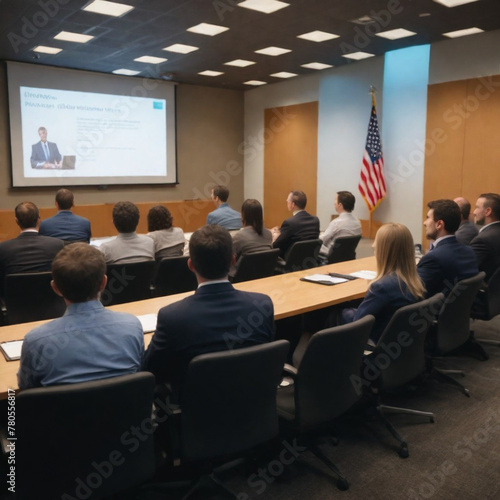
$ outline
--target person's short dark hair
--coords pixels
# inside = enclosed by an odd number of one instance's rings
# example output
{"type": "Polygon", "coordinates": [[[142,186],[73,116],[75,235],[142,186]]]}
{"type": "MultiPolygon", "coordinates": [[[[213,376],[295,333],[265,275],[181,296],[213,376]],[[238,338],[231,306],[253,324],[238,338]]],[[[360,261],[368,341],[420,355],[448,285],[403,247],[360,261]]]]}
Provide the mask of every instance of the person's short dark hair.
{"type": "Polygon", "coordinates": [[[241,210],[242,220],[246,226],[250,226],[254,229],[257,234],[262,235],[263,231],[263,212],[261,203],[255,199],[248,199],[243,202],[241,210]]]}
{"type": "Polygon", "coordinates": [[[38,128],[38,132],[42,131],[42,130],[46,131],[47,129],[45,128],[47,127],[41,126],[38,128]]]}
{"type": "Polygon", "coordinates": [[[58,190],[56,194],[55,200],[61,210],[67,210],[71,209],[74,204],[74,196],[72,192],[67,189],[63,188],[58,190]]]}
{"type": "Polygon", "coordinates": [[[433,210],[433,217],[434,221],[443,220],[446,232],[453,234],[456,232],[460,225],[461,221],[461,217],[460,210],[456,202],[450,199],[441,199],[439,200],[435,200],[428,203],[428,208],[433,210]]]}
{"type": "Polygon", "coordinates": [[[19,226],[22,230],[36,227],[39,219],[39,211],[37,207],[34,203],[30,202],[20,202],[15,208],[15,216],[17,220],[19,226]]]}
{"type": "Polygon", "coordinates": [[[479,198],[485,198],[484,208],[491,208],[493,217],[497,220],[500,220],[500,195],[495,193],[484,193],[479,196],[479,198]]]}
{"type": "Polygon", "coordinates": [[[170,229],[172,227],[173,219],[172,215],[168,208],[162,205],[156,205],[151,208],[148,213],[147,219],[148,223],[148,231],[150,232],[160,230],[170,229]]]}
{"type": "Polygon", "coordinates": [[[307,198],[306,194],[302,191],[301,191],[296,190],[291,192],[292,195],[291,200],[300,210],[306,209],[305,208],[307,204],[307,198]]]}
{"type": "Polygon", "coordinates": [[[340,191],[338,192],[337,193],[337,202],[342,204],[344,210],[351,213],[355,206],[355,197],[351,192],[347,191],[340,191]]]}
{"type": "Polygon", "coordinates": [[[138,224],[140,215],[137,207],[134,203],[127,201],[115,203],[112,214],[113,222],[119,233],[130,233],[135,231],[138,224]]]}
{"type": "Polygon", "coordinates": [[[106,263],[103,253],[96,248],[85,243],[74,243],[64,247],[56,256],[52,263],[52,277],[59,290],[66,299],[71,302],[84,302],[96,299],[98,295],[99,289],[106,271],[106,263]]]}
{"type": "Polygon", "coordinates": [[[227,187],[220,185],[214,186],[213,193],[214,198],[217,197],[221,200],[220,201],[224,203],[227,202],[229,195],[229,191],[227,187]]]}
{"type": "Polygon", "coordinates": [[[233,252],[232,238],[229,232],[220,226],[211,224],[204,226],[193,233],[189,241],[189,251],[192,264],[199,275],[206,279],[210,280],[221,279],[228,275],[231,263],[233,252]]]}

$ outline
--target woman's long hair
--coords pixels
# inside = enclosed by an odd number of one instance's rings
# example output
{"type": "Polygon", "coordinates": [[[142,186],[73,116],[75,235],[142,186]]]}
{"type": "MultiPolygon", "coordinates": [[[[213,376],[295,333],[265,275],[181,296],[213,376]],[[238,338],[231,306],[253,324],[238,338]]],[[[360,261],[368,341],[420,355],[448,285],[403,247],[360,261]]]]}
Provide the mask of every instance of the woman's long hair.
{"type": "Polygon", "coordinates": [[[244,226],[250,226],[254,229],[257,234],[262,235],[263,231],[263,213],[262,206],[258,200],[254,199],[246,199],[243,203],[241,210],[242,220],[244,226]]]}

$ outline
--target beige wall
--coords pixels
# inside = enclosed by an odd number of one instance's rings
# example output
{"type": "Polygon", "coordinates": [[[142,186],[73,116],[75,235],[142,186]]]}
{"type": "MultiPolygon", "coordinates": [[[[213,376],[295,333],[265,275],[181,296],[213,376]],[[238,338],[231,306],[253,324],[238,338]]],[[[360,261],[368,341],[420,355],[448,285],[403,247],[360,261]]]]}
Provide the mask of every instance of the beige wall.
{"type": "MultiPolygon", "coordinates": [[[[243,92],[180,84],[177,88],[177,142],[178,186],[113,186],[101,191],[96,187],[77,187],[71,188],[75,195],[75,203],[82,205],[112,203],[122,200],[129,200],[135,202],[143,202],[196,199],[209,197],[211,185],[219,182],[228,184],[231,190],[230,203],[238,210],[243,200],[243,160],[239,152],[243,137],[243,92]]],[[[25,200],[32,201],[40,207],[53,207],[55,188],[10,188],[11,180],[11,170],[8,121],[7,90],[5,66],[0,66],[0,209],[12,209],[18,203],[25,200]]]]}

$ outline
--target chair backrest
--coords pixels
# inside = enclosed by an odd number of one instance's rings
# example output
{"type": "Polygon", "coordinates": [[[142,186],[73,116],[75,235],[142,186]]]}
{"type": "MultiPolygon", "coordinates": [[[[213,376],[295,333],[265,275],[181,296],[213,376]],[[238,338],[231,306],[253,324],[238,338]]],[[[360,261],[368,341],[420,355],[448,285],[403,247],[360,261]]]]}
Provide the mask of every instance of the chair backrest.
{"type": "Polygon", "coordinates": [[[59,296],[52,290],[51,285],[52,276],[50,271],[42,272],[20,274],[10,274],[5,277],[5,283],[4,294],[6,310],[6,320],[8,324],[14,324],[54,318],[62,316],[65,313],[66,305],[63,298],[59,296]]]}
{"type": "Polygon", "coordinates": [[[361,238],[361,234],[357,236],[352,236],[340,237],[335,239],[334,243],[330,249],[327,260],[329,264],[347,261],[356,259],[356,249],[359,242],[361,238]]]}
{"type": "Polygon", "coordinates": [[[195,274],[187,267],[188,256],[180,256],[178,257],[169,257],[162,259],[159,263],[153,283],[154,290],[153,293],[156,296],[163,296],[186,292],[196,290],[198,285],[195,274]]]}
{"type": "Polygon", "coordinates": [[[169,257],[175,257],[182,256],[184,252],[185,243],[180,243],[178,244],[170,247],[164,248],[155,253],[155,259],[158,261],[164,258],[169,257]]]}
{"type": "Polygon", "coordinates": [[[489,280],[487,290],[487,294],[488,316],[490,319],[500,314],[500,268],[498,268],[493,274],[489,280]]]}
{"type": "Polygon", "coordinates": [[[153,475],[155,468],[153,438],[153,428],[151,418],[154,384],[154,376],[150,373],[143,372],[134,374],[83,383],[23,390],[16,398],[16,433],[19,438],[16,442],[16,498],[20,500],[59,498],[83,498],[100,499],[139,484],[153,475]],[[134,433],[134,429],[140,429],[140,437],[134,433]]]}
{"type": "Polygon", "coordinates": [[[286,264],[285,265],[285,271],[292,272],[319,266],[318,254],[322,244],[322,240],[318,239],[306,240],[295,242],[287,251],[285,257],[286,264]]]}
{"type": "Polygon", "coordinates": [[[369,382],[377,380],[378,385],[385,389],[390,389],[403,386],[425,372],[426,368],[425,345],[426,337],[430,327],[441,308],[445,294],[439,293],[427,299],[398,309],[383,332],[373,352],[365,363],[364,368],[364,379],[369,382]]]}
{"type": "Polygon", "coordinates": [[[262,251],[243,255],[239,261],[237,269],[232,281],[235,283],[268,277],[273,275],[275,270],[280,250],[278,249],[269,249],[271,250],[262,251]]]}
{"type": "Polygon", "coordinates": [[[116,264],[108,264],[106,273],[108,278],[107,284],[105,289],[101,294],[101,302],[106,306],[147,299],[151,297],[151,285],[155,261],[151,260],[132,263],[116,264]]]}
{"type": "Polygon", "coordinates": [[[295,382],[295,413],[297,422],[301,428],[306,429],[329,421],[343,413],[348,409],[360,398],[361,394],[356,383],[359,378],[364,349],[374,322],[374,317],[370,315],[352,323],[323,330],[316,333],[312,336],[299,367],[295,382]]]}
{"type": "Polygon", "coordinates": [[[463,345],[470,337],[470,318],[472,305],[477,294],[485,277],[485,272],[480,272],[476,276],[459,281],[452,289],[446,298],[438,315],[435,340],[437,353],[447,353],[463,345]]]}
{"type": "Polygon", "coordinates": [[[188,460],[202,460],[241,452],[268,441],[278,434],[278,420],[276,408],[276,391],[281,379],[282,370],[289,348],[289,341],[280,340],[275,342],[234,350],[205,354],[195,357],[189,364],[187,376],[180,400],[181,413],[181,435],[180,439],[181,459],[188,460]]]}

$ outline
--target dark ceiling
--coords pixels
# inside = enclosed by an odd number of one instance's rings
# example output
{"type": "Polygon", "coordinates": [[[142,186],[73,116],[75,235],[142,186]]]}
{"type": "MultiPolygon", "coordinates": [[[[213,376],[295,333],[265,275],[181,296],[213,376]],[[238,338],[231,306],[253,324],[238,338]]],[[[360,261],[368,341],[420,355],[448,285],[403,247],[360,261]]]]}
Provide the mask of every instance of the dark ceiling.
{"type": "Polygon", "coordinates": [[[243,81],[259,80],[269,83],[283,81],[271,74],[284,71],[304,75],[318,70],[302,68],[303,64],[317,62],[338,66],[351,63],[341,55],[359,50],[379,55],[391,50],[447,39],[442,33],[473,27],[488,31],[500,29],[500,0],[482,0],[450,9],[432,0],[284,0],[289,6],[269,15],[237,6],[241,0],[120,0],[136,8],[119,18],[81,11],[89,0],[0,0],[0,59],[109,73],[120,68],[142,71],[138,76],[170,79],[180,82],[234,89],[250,89],[243,81]],[[203,22],[229,27],[228,31],[212,37],[185,31],[189,28],[203,22]],[[93,39],[85,44],[53,40],[61,30],[93,35],[93,39]],[[374,33],[402,27],[418,34],[394,41],[378,37],[374,33]],[[317,30],[338,34],[339,38],[319,43],[301,39],[296,36],[317,30]],[[185,55],[161,50],[175,43],[194,45],[201,49],[185,55]],[[268,46],[283,47],[292,51],[275,57],[253,52],[268,46]],[[136,62],[133,59],[144,55],[165,57],[169,60],[159,65],[136,62]],[[38,45],[63,48],[57,55],[35,54],[32,49],[38,45]],[[256,63],[243,69],[223,64],[234,59],[246,59],[256,63]],[[202,76],[197,73],[205,70],[222,71],[222,75],[215,77],[202,76]],[[372,17],[368,25],[353,22],[364,16],[372,17]]]}

